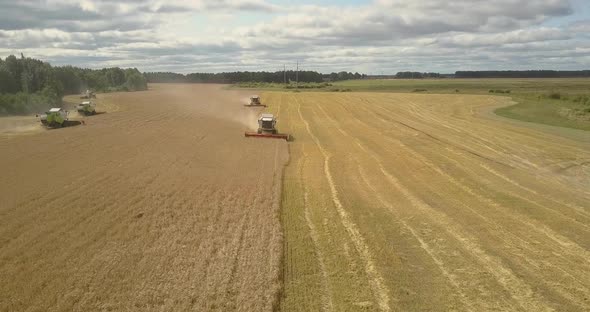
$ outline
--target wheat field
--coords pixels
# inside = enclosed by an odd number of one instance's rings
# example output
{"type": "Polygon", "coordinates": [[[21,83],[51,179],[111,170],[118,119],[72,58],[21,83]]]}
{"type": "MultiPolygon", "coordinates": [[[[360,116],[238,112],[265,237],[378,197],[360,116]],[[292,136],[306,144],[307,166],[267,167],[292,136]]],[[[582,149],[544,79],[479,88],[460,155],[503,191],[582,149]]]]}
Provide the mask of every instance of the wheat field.
{"type": "Polygon", "coordinates": [[[590,309],[590,135],[584,131],[525,124],[493,116],[491,109],[510,104],[508,98],[479,95],[431,95],[363,93],[292,93],[270,92],[263,97],[277,115],[284,131],[291,133],[295,139],[290,144],[291,160],[285,171],[282,201],[282,218],[285,234],[284,291],[280,306],[286,311],[470,311],[581,311],[590,309]]]}
{"type": "Polygon", "coordinates": [[[261,99],[278,118],[278,131],[292,135],[291,141],[244,138],[243,131],[256,128],[256,118],[262,110],[242,107],[250,94],[213,85],[154,84],[146,92],[101,94],[97,100],[99,116],[75,117],[80,126],[51,130],[29,127],[30,119],[6,119],[0,135],[0,278],[0,311],[383,311],[579,311],[590,310],[590,135],[584,131],[531,124],[494,116],[493,109],[511,104],[509,98],[484,95],[454,95],[381,93],[265,92],[261,99]]]}
{"type": "Polygon", "coordinates": [[[0,136],[0,163],[2,174],[0,185],[0,311],[156,311],[211,310],[272,311],[280,288],[282,240],[279,218],[280,185],[282,168],[288,157],[286,142],[277,140],[247,140],[242,132],[257,121],[243,105],[244,92],[224,92],[220,86],[182,85],[150,85],[150,91],[99,95],[97,109],[107,113],[86,118],[83,125],[18,136],[0,136]],[[109,111],[113,102],[117,104],[117,112],[109,111]]]}

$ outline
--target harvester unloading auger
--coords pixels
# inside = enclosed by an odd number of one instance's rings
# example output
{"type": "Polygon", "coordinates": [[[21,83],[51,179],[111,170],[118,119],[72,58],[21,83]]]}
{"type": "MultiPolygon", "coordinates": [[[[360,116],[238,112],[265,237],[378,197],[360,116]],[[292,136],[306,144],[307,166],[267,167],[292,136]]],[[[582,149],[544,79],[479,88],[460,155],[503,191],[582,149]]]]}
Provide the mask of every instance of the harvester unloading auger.
{"type": "Polygon", "coordinates": [[[258,122],[259,126],[257,132],[245,132],[245,136],[248,137],[274,138],[289,140],[289,134],[283,134],[277,132],[276,126],[277,121],[273,114],[264,113],[259,117],[258,122]]]}

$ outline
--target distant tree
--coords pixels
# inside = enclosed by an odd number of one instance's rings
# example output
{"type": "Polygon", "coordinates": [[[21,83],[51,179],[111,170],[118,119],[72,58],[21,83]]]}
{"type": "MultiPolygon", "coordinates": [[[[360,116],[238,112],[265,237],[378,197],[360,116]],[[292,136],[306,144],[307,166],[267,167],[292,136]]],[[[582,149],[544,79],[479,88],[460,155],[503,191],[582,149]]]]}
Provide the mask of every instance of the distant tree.
{"type": "Polygon", "coordinates": [[[18,84],[19,84],[18,91],[21,91],[20,87],[21,81],[22,65],[14,55],[10,55],[5,59],[4,63],[5,67],[13,78],[14,81],[18,84]]]}
{"type": "Polygon", "coordinates": [[[2,65],[0,65],[0,94],[3,93],[15,93],[19,91],[19,86],[17,82],[8,70],[2,65]]]}
{"type": "Polygon", "coordinates": [[[147,82],[144,76],[135,68],[131,69],[126,69],[124,73],[125,79],[125,87],[130,91],[138,91],[147,90],[147,82]]]}
{"type": "Polygon", "coordinates": [[[110,68],[106,69],[102,69],[105,74],[106,78],[110,87],[114,87],[119,86],[125,83],[126,82],[126,78],[125,71],[119,68],[110,68]]]}
{"type": "Polygon", "coordinates": [[[69,66],[53,67],[48,63],[36,59],[28,58],[21,54],[20,59],[11,54],[4,60],[0,59],[0,114],[22,114],[40,110],[48,107],[61,105],[61,98],[66,94],[74,94],[89,89],[97,91],[124,90],[147,90],[147,82],[143,74],[136,69],[107,68],[99,70],[85,69],[69,66]]]}
{"type": "Polygon", "coordinates": [[[590,77],[590,70],[570,71],[537,70],[529,70],[525,71],[458,71],[454,74],[456,78],[567,78],[586,77],[590,77]]]}
{"type": "Polygon", "coordinates": [[[80,69],[70,66],[66,66],[62,67],[54,67],[54,72],[55,78],[61,82],[64,90],[64,94],[71,94],[80,93],[84,91],[84,86],[86,83],[82,78],[82,74],[80,69]]]}

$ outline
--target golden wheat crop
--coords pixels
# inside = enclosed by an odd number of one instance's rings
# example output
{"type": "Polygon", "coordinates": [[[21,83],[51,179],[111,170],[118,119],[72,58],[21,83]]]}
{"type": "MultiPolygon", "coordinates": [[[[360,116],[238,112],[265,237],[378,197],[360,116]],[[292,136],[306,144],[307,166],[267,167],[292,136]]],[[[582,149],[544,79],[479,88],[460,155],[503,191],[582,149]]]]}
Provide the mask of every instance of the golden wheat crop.
{"type": "Polygon", "coordinates": [[[284,175],[282,219],[285,235],[284,291],[280,304],[285,311],[353,311],[357,310],[400,311],[498,310],[505,311],[590,310],[590,164],[590,136],[575,130],[533,126],[494,117],[491,108],[509,104],[505,98],[488,96],[357,93],[265,93],[264,99],[279,116],[283,131],[292,133],[294,140],[290,145],[290,161],[284,175]]]}
{"type": "Polygon", "coordinates": [[[108,113],[86,118],[84,124],[76,127],[42,131],[26,136],[11,136],[0,140],[0,165],[3,173],[0,184],[0,311],[158,311],[211,310],[272,311],[279,290],[282,241],[279,218],[280,184],[282,168],[287,159],[287,142],[276,140],[248,140],[242,136],[248,122],[249,110],[242,105],[243,92],[225,92],[218,86],[180,85],[152,85],[148,92],[99,95],[99,109],[108,113]],[[245,123],[235,122],[240,115],[245,123]],[[116,104],[117,112],[108,109],[116,104]]]}

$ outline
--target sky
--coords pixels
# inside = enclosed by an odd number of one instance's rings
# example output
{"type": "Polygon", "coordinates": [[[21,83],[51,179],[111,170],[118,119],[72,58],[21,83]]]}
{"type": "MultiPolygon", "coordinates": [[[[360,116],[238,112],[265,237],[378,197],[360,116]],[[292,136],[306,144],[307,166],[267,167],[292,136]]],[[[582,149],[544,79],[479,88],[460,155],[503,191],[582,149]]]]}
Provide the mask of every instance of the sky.
{"type": "Polygon", "coordinates": [[[93,68],[114,67],[135,67],[142,71],[201,72],[246,71],[294,69],[298,61],[301,69],[328,72],[349,71],[370,74],[393,74],[399,71],[422,71],[450,73],[460,70],[535,70],[539,69],[570,70],[590,69],[590,0],[300,0],[130,0],[126,1],[108,0],[0,0],[0,57],[23,54],[59,65],[70,65],[93,68]]]}

